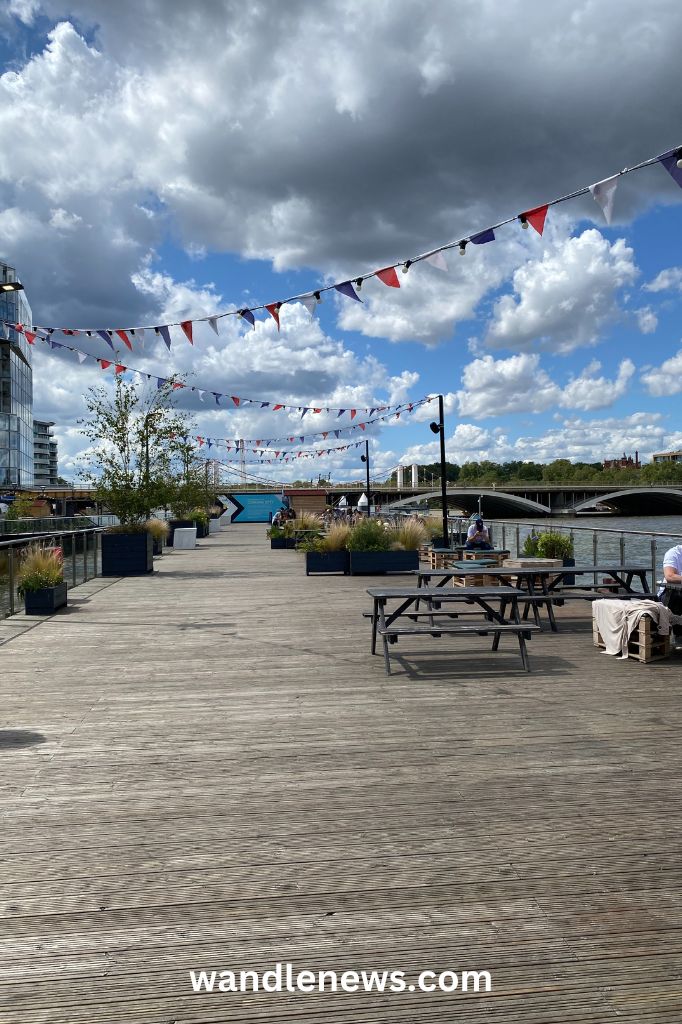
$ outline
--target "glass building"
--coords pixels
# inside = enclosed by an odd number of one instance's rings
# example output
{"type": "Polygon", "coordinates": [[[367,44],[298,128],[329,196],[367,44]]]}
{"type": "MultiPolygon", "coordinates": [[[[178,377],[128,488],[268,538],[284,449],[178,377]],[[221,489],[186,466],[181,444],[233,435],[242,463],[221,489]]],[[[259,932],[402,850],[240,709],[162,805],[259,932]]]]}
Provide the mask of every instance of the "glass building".
{"type": "MultiPolygon", "coordinates": [[[[9,325],[5,331],[3,321],[9,324],[32,325],[31,310],[24,292],[0,292],[0,487],[29,487],[34,485],[34,452],[32,402],[33,398],[30,348],[23,334],[9,325]]],[[[0,285],[17,280],[15,270],[0,261],[0,285]]]]}

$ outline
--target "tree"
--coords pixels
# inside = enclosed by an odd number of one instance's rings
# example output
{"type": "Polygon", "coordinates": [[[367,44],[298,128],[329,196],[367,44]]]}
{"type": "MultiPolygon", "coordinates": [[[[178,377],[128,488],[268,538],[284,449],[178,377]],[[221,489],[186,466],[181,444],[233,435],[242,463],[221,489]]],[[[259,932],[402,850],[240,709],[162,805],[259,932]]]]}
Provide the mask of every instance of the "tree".
{"type": "Polygon", "coordinates": [[[174,381],[170,380],[152,393],[144,393],[117,376],[113,395],[105,388],[90,389],[85,398],[88,415],[79,421],[82,432],[93,445],[84,456],[81,477],[95,487],[97,498],[125,525],[137,523],[149,517],[152,509],[167,504],[172,477],[172,465],[193,426],[191,418],[173,407],[174,381]]]}

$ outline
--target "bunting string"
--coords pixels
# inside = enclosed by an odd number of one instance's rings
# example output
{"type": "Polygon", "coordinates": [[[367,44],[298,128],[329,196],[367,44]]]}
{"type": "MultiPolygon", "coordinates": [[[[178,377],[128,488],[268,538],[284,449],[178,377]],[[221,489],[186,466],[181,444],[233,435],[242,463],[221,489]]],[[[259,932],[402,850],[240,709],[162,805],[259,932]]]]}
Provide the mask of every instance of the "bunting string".
{"type": "MultiPolygon", "coordinates": [[[[87,360],[97,363],[103,371],[114,367],[114,376],[128,372],[135,374],[140,381],[155,382],[157,389],[169,384],[176,390],[184,389],[197,394],[202,402],[208,395],[219,408],[230,409],[254,406],[272,411],[297,412],[301,414],[301,419],[308,414],[336,414],[337,419],[347,413],[353,421],[359,413],[368,413],[370,418],[377,412],[410,411],[432,398],[427,396],[415,402],[392,406],[382,405],[371,407],[350,407],[338,408],[325,406],[320,403],[312,403],[308,406],[297,406],[281,402],[243,397],[214,391],[185,383],[173,377],[160,377],[121,363],[114,359],[107,359],[95,356],[71,345],[54,341],[51,336],[42,336],[17,324],[16,329],[24,334],[29,344],[33,345],[38,341],[44,342],[53,350],[64,350],[76,355],[81,365],[87,360]],[[225,400],[228,404],[221,407],[221,400],[225,400]]],[[[357,423],[356,428],[364,429],[365,423],[357,423]]]]}
{"type": "MultiPolygon", "coordinates": [[[[682,188],[682,147],[678,146],[663,153],[621,170],[607,178],[508,217],[494,224],[458,239],[450,241],[408,259],[399,260],[385,267],[354,275],[345,280],[322,286],[307,292],[262,304],[165,324],[130,327],[102,328],[30,327],[30,333],[51,335],[57,332],[71,336],[84,334],[90,337],[99,336],[113,349],[116,337],[132,352],[133,342],[142,341],[147,330],[162,338],[170,351],[172,343],[171,328],[179,329],[189,343],[194,344],[193,328],[196,323],[208,323],[217,336],[219,332],[219,322],[227,317],[238,317],[255,330],[257,312],[273,319],[280,331],[282,307],[297,302],[302,303],[313,314],[324,293],[335,291],[351,300],[362,302],[359,292],[365,281],[375,278],[388,287],[400,288],[400,280],[396,271],[400,268],[404,274],[414,265],[424,261],[443,271],[449,269],[444,255],[455,248],[464,256],[469,244],[480,245],[496,241],[495,231],[516,221],[524,228],[532,227],[542,236],[547,215],[550,208],[590,193],[601,208],[607,224],[611,223],[616,188],[622,176],[659,164],[671,175],[678,185],[682,188]]],[[[26,326],[0,320],[6,336],[8,328],[28,332],[26,326]]]]}

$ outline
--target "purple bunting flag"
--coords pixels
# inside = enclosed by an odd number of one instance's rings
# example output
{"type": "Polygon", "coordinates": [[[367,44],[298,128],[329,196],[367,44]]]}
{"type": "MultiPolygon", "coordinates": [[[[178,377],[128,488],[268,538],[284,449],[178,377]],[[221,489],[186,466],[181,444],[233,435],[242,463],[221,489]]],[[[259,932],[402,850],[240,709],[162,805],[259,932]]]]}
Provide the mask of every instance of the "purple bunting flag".
{"type": "Polygon", "coordinates": [[[255,317],[250,309],[244,308],[246,309],[239,310],[239,315],[248,322],[249,322],[255,331],[255,317]]]}
{"type": "Polygon", "coordinates": [[[114,346],[109,332],[105,330],[99,330],[96,332],[113,350],[114,346]]]}
{"type": "Polygon", "coordinates": [[[337,291],[346,296],[359,302],[363,302],[357,293],[350,280],[345,282],[341,283],[334,286],[337,291]]]}
{"type": "Polygon", "coordinates": [[[474,244],[484,244],[495,240],[494,230],[490,228],[470,237],[470,241],[474,244]]]}
{"type": "Polygon", "coordinates": [[[161,335],[169,351],[171,350],[171,342],[170,331],[168,326],[159,326],[155,328],[156,333],[161,335]]]}
{"type": "Polygon", "coordinates": [[[659,158],[661,163],[668,172],[680,187],[682,187],[682,168],[678,167],[677,161],[682,157],[682,151],[678,149],[667,152],[659,158]]]}

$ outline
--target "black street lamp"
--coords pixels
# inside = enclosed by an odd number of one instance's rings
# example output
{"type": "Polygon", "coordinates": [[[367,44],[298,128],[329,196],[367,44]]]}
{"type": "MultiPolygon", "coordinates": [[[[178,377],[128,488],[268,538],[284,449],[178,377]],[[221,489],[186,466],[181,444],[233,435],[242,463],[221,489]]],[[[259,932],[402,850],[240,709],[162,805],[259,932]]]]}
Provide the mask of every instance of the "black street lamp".
{"type": "Polygon", "coordinates": [[[361,461],[366,464],[366,485],[367,507],[367,515],[370,516],[371,503],[370,486],[370,472],[369,449],[369,445],[368,440],[365,440],[365,454],[361,456],[361,461]]]}
{"type": "Polygon", "coordinates": [[[0,282],[0,293],[15,292],[19,291],[24,290],[24,285],[17,281],[11,282],[0,282]]]}
{"type": "Polygon", "coordinates": [[[440,435],[441,490],[442,512],[442,547],[449,547],[447,500],[446,460],[445,453],[445,431],[444,416],[443,395],[438,395],[439,411],[439,421],[430,423],[430,430],[434,433],[440,435]]]}

